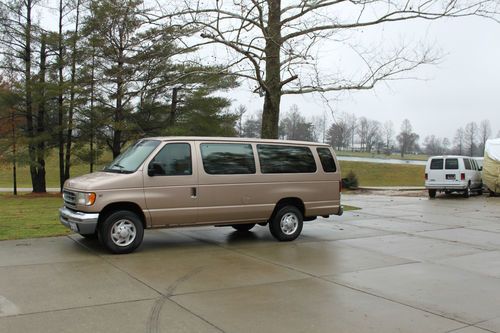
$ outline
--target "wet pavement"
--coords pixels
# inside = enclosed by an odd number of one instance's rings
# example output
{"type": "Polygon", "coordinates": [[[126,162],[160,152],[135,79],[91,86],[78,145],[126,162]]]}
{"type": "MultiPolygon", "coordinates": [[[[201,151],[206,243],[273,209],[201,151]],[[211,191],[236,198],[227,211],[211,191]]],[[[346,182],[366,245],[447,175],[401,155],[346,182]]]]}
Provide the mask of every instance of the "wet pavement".
{"type": "Polygon", "coordinates": [[[97,243],[78,236],[48,238],[0,242],[0,332],[292,332],[452,332],[461,333],[500,332],[500,198],[474,197],[465,200],[459,196],[436,198],[371,195],[344,195],[344,204],[362,207],[359,211],[346,212],[344,216],[306,222],[301,237],[292,243],[275,242],[266,227],[257,226],[249,233],[238,233],[229,228],[210,227],[147,231],[142,247],[133,254],[117,256],[106,253],[97,243]]]}

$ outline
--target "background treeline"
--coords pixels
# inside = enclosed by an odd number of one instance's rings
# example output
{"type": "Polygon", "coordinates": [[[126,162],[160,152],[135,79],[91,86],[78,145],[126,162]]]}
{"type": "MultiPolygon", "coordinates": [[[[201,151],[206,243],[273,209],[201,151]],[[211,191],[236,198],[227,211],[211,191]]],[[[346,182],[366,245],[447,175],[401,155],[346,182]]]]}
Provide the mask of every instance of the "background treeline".
{"type": "Polygon", "coordinates": [[[0,2],[0,43],[1,65],[0,108],[2,157],[13,163],[15,176],[16,163],[23,162],[28,163],[34,192],[45,192],[45,161],[49,152],[57,150],[61,186],[70,175],[73,156],[89,164],[89,171],[93,170],[97,159],[104,149],[109,149],[115,158],[127,143],[139,137],[162,135],[236,135],[234,124],[237,117],[227,111],[231,101],[213,94],[237,86],[236,80],[225,70],[216,66],[207,66],[185,61],[184,55],[195,52],[196,48],[186,46],[182,41],[194,32],[181,27],[151,22],[152,15],[142,1],[113,1],[59,0],[55,9],[46,7],[47,3],[36,0],[0,2]],[[55,27],[49,30],[38,22],[55,27]],[[58,22],[46,22],[55,18],[58,22]]]}

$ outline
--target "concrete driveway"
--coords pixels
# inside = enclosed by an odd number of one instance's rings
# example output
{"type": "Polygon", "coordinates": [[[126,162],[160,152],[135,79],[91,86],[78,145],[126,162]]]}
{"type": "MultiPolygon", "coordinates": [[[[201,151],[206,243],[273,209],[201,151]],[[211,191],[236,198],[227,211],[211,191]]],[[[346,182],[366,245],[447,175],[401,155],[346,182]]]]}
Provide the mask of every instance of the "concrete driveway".
{"type": "Polygon", "coordinates": [[[459,333],[500,332],[500,198],[474,197],[463,199],[459,197],[430,199],[423,197],[396,197],[377,195],[344,195],[344,203],[363,207],[362,211],[348,212],[343,216],[306,223],[301,238],[291,243],[275,243],[266,227],[256,227],[254,232],[243,234],[224,228],[173,229],[147,232],[143,245],[136,253],[119,256],[107,254],[95,243],[77,236],[0,242],[0,332],[320,332],[454,332],[459,333]]]}

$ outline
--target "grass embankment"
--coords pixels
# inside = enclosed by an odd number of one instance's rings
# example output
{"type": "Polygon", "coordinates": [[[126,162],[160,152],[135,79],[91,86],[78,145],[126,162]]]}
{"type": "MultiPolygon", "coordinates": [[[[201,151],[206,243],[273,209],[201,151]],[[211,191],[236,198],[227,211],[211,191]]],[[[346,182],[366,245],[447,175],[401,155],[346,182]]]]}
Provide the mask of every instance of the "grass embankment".
{"type": "Polygon", "coordinates": [[[24,194],[16,196],[4,194],[0,194],[0,240],[30,238],[65,235],[69,233],[69,230],[60,224],[58,214],[58,209],[62,204],[62,200],[60,194],[46,194],[42,195],[24,194]]]}
{"type": "Polygon", "coordinates": [[[402,158],[400,154],[389,154],[391,155],[372,153],[364,152],[360,152],[342,151],[336,150],[336,155],[339,156],[346,156],[359,157],[370,158],[389,159],[393,159],[414,160],[418,160],[427,161],[428,157],[429,156],[421,154],[415,155],[408,155],[408,154],[403,157],[402,158]]]}
{"type": "Polygon", "coordinates": [[[425,166],[415,165],[388,164],[340,161],[342,177],[346,177],[351,170],[355,173],[358,179],[359,186],[424,186],[424,180],[425,166]]]}
{"type": "MultiPolygon", "coordinates": [[[[55,149],[46,159],[46,181],[47,187],[52,187],[59,188],[59,170],[58,157],[55,149]]],[[[17,166],[17,177],[18,187],[22,188],[23,187],[31,188],[32,187],[29,169],[29,166],[25,165],[17,166]]],[[[0,162],[0,187],[12,187],[12,166],[9,164],[4,162],[0,162]]],[[[89,173],[89,165],[78,160],[74,160],[70,171],[71,177],[73,177],[89,173]]],[[[105,154],[94,167],[94,170],[100,170],[112,160],[111,154],[105,154]]]]}

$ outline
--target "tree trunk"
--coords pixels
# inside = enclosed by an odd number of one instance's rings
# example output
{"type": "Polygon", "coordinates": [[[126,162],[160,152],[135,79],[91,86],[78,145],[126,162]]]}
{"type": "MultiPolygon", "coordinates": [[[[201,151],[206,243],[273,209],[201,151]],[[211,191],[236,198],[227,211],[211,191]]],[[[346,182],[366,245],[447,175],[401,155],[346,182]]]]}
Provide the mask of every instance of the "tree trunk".
{"type": "Polygon", "coordinates": [[[94,79],[95,75],[95,49],[94,42],[92,42],[92,67],[91,71],[90,96],[90,172],[93,173],[94,161],[94,107],[95,91],[94,93],[95,85],[94,79]]]}
{"type": "Polygon", "coordinates": [[[281,0],[269,0],[268,33],[266,40],[265,52],[266,56],[265,100],[263,108],[261,138],[278,139],[279,118],[281,95],[280,59],[281,33],[280,15],[281,9],[281,0]]]}
{"type": "Polygon", "coordinates": [[[31,32],[32,24],[31,19],[32,1],[28,0],[25,5],[27,10],[26,18],[24,54],[25,88],[26,112],[26,126],[28,141],[28,147],[30,167],[30,174],[34,193],[39,191],[37,180],[36,151],[36,146],[34,139],[33,109],[33,105],[31,67],[32,54],[31,45],[31,32]]]}
{"type": "Polygon", "coordinates": [[[66,139],[66,149],[65,164],[64,179],[70,179],[71,153],[72,139],[73,121],[73,117],[75,105],[75,96],[76,74],[76,51],[77,53],[76,47],[78,35],[79,11],[80,1],[78,0],[76,8],[76,13],[75,30],[72,43],[71,73],[70,98],[70,104],[68,114],[68,125],[66,139]]]}
{"type": "Polygon", "coordinates": [[[175,124],[175,122],[177,114],[177,109],[178,99],[177,97],[179,88],[174,87],[172,90],[172,95],[171,108],[169,118],[169,126],[173,127],[175,124]]]}
{"type": "Polygon", "coordinates": [[[16,119],[15,112],[14,108],[11,108],[11,115],[12,137],[12,166],[13,188],[13,194],[17,196],[17,147],[16,126],[16,119]]]}
{"type": "Polygon", "coordinates": [[[112,146],[113,158],[115,158],[119,155],[121,151],[122,131],[121,129],[123,125],[123,107],[122,103],[123,95],[123,69],[124,65],[123,58],[123,49],[120,49],[119,57],[117,65],[117,80],[116,101],[116,105],[114,119],[114,132],[112,146]]]}
{"type": "Polygon", "coordinates": [[[64,1],[60,0],[59,5],[59,24],[58,47],[58,74],[59,78],[58,89],[58,142],[59,167],[59,171],[60,189],[62,191],[65,180],[64,145],[64,135],[63,120],[64,111],[63,107],[64,99],[64,83],[63,70],[64,66],[63,61],[63,27],[62,23],[63,17],[63,2],[64,1]]]}
{"type": "Polygon", "coordinates": [[[45,80],[46,72],[46,59],[47,55],[46,48],[46,37],[44,33],[41,37],[40,59],[39,82],[38,94],[37,131],[37,170],[36,174],[37,180],[37,190],[34,186],[34,192],[46,192],[46,182],[45,178],[46,174],[45,165],[45,140],[44,136],[45,130],[46,84],[45,80]]]}

